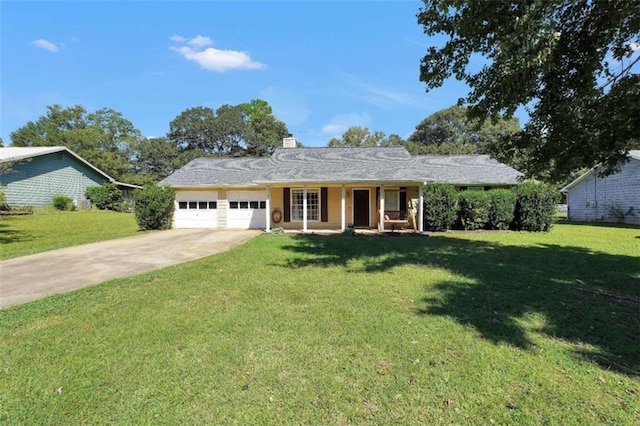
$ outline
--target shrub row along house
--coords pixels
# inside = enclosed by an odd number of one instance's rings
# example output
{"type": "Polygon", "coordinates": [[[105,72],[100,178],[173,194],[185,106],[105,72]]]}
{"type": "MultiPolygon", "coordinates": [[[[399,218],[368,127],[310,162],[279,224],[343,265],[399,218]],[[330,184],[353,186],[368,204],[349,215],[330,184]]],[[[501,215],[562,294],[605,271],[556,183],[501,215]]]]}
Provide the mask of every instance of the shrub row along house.
{"type": "Polygon", "coordinates": [[[44,207],[52,204],[53,196],[63,195],[72,199],[75,205],[80,207],[89,205],[85,193],[87,187],[100,185],[107,182],[116,184],[123,192],[126,199],[130,199],[132,190],[140,187],[119,182],[84,159],[66,147],[60,146],[51,147],[16,147],[0,148],[0,161],[5,166],[0,174],[0,183],[7,197],[7,204],[12,207],[19,206],[44,207]]]}
{"type": "Polygon", "coordinates": [[[269,158],[203,158],[195,159],[160,182],[176,190],[174,228],[256,228],[270,230],[272,226],[305,231],[315,229],[344,229],[351,227],[377,228],[381,231],[398,226],[413,226],[422,232],[422,188],[432,182],[446,182],[463,189],[485,189],[510,187],[518,183],[521,173],[484,155],[434,156],[412,156],[404,147],[348,148],[296,148],[295,138],[285,138],[283,148],[278,149],[269,158]]]}

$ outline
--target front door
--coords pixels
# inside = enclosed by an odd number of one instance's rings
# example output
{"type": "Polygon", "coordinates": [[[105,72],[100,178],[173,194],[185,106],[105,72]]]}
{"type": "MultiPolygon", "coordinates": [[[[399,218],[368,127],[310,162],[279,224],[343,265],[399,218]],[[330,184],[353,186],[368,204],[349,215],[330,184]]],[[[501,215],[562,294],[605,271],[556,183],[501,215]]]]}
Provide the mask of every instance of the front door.
{"type": "Polygon", "coordinates": [[[359,190],[355,189],[357,190],[353,190],[353,214],[354,226],[359,227],[370,227],[370,219],[369,190],[359,190]]]}

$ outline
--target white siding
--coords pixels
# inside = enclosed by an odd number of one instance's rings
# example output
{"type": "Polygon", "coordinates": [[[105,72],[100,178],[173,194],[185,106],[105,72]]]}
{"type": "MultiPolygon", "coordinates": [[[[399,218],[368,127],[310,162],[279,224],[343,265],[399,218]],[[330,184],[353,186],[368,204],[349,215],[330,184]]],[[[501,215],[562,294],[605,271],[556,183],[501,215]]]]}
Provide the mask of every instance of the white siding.
{"type": "Polygon", "coordinates": [[[567,194],[568,214],[569,220],[584,221],[597,221],[618,222],[617,218],[611,215],[609,210],[610,206],[615,205],[625,212],[633,206],[636,216],[626,216],[623,222],[631,224],[640,224],[640,160],[632,159],[621,167],[619,172],[600,179],[597,174],[593,174],[569,190],[567,194]]]}

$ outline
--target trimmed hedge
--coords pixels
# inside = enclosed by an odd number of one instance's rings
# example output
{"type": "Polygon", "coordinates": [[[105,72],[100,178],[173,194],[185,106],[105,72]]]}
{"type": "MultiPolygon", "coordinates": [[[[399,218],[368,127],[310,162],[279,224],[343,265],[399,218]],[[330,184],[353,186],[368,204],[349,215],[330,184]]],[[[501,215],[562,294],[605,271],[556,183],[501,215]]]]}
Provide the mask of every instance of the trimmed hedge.
{"type": "Polygon", "coordinates": [[[432,231],[444,231],[450,229],[453,225],[456,219],[457,213],[457,200],[458,198],[456,189],[452,185],[446,184],[430,184],[425,187],[424,192],[424,211],[423,213],[424,229],[432,231]]]}
{"type": "Polygon", "coordinates": [[[543,231],[550,231],[557,204],[560,198],[559,194],[553,186],[544,183],[528,182],[524,182],[516,190],[517,197],[515,209],[514,227],[518,230],[532,231],[536,232],[543,231]]]}
{"type": "Polygon", "coordinates": [[[57,195],[52,198],[53,203],[53,206],[57,209],[63,211],[73,211],[75,208],[73,201],[70,197],[62,195],[57,195]]]}
{"type": "Polygon", "coordinates": [[[135,214],[136,220],[141,230],[164,229],[169,229],[173,218],[175,193],[172,188],[166,187],[150,186],[142,189],[136,189],[133,194],[135,203],[135,214]]]}
{"type": "Polygon", "coordinates": [[[86,188],[85,193],[87,197],[98,209],[103,210],[122,211],[122,205],[124,200],[122,192],[115,184],[106,182],[100,186],[94,186],[86,188]]]}
{"type": "Polygon", "coordinates": [[[483,191],[463,191],[458,194],[458,223],[461,229],[466,230],[472,230],[481,229],[485,227],[488,221],[490,202],[487,194],[483,191]]]}
{"type": "Polygon", "coordinates": [[[489,191],[486,193],[489,199],[489,208],[487,222],[487,228],[495,230],[504,230],[509,229],[514,219],[514,215],[516,199],[516,193],[510,189],[495,189],[489,191]]]}

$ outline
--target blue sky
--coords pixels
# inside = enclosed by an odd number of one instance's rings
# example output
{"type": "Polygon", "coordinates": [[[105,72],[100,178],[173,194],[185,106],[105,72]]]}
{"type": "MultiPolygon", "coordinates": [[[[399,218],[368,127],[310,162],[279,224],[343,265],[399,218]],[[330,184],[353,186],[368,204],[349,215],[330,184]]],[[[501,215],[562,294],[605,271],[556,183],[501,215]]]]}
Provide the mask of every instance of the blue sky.
{"type": "Polygon", "coordinates": [[[349,126],[356,125],[408,137],[419,122],[429,114],[452,105],[468,92],[465,85],[452,79],[441,88],[427,94],[419,78],[419,63],[429,45],[440,44],[443,40],[425,37],[415,18],[422,2],[405,1],[292,2],[169,2],[149,1],[127,2],[24,2],[3,1],[1,7],[1,95],[0,134],[7,145],[11,132],[46,113],[46,106],[58,103],[67,106],[82,104],[90,111],[105,107],[119,111],[147,136],[164,136],[168,130],[170,121],[187,108],[201,106],[216,108],[225,103],[236,104],[260,98],[270,102],[275,114],[305,146],[324,146],[331,137],[338,136],[349,126]]]}

